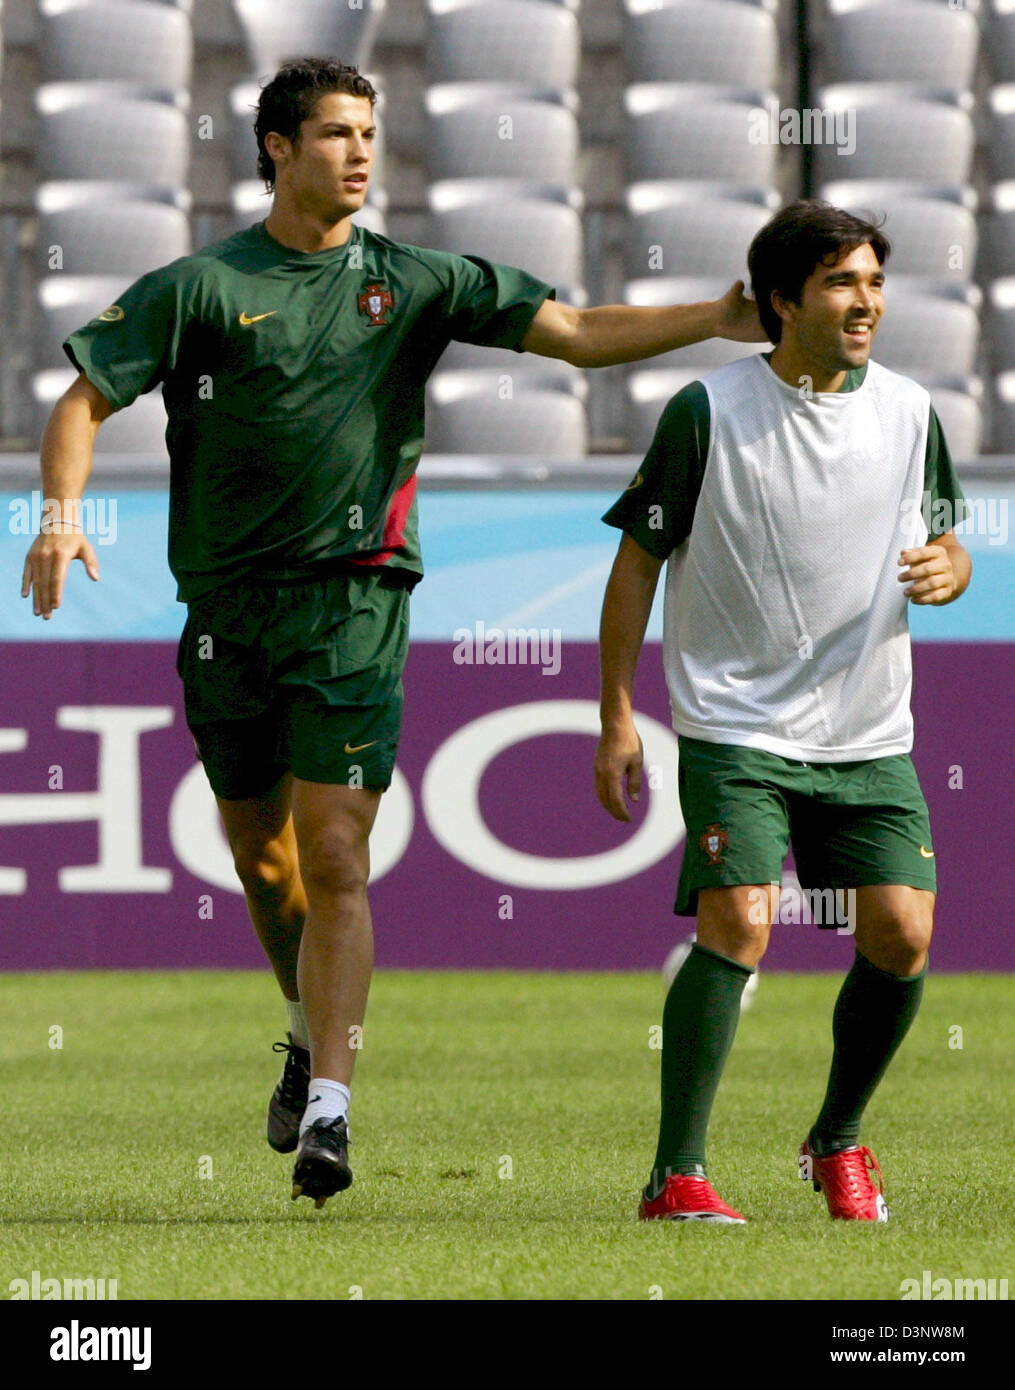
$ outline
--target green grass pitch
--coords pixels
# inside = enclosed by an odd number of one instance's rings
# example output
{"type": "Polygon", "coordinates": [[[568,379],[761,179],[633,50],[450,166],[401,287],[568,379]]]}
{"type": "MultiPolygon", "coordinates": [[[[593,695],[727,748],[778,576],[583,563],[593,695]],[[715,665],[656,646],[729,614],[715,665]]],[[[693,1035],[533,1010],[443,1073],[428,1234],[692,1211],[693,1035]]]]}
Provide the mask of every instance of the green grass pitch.
{"type": "Polygon", "coordinates": [[[1013,979],[1003,976],[930,976],[921,1014],[868,1111],[864,1136],[881,1160],[892,1217],[888,1226],[831,1223],[822,1197],[796,1178],[796,1149],[818,1107],[827,1071],[836,977],[763,974],[756,1005],[745,1014],[717,1101],[710,1138],[710,1174],[723,1196],[752,1219],[746,1228],[636,1222],[637,1199],[654,1151],[659,1055],[649,1044],[664,1001],[659,976],[382,972],[375,982],[352,1094],[353,1187],[317,1213],[309,1201],[290,1202],[291,1157],[274,1154],[263,1139],[265,1106],[281,1067],[269,1044],[283,1035],[284,1011],[268,975],[240,973],[73,973],[0,977],[5,1113],[0,1139],[0,1298],[17,1278],[116,1278],[119,1299],[898,1299],[905,1278],[1011,1278],[1015,1245],[1010,1094],[1013,979]]]}

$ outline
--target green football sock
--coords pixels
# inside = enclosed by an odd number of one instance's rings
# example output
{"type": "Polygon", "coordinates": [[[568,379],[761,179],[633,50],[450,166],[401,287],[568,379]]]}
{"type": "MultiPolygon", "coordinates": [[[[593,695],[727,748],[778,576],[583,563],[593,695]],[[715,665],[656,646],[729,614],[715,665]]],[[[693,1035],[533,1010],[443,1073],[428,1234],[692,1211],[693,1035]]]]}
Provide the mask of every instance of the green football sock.
{"type": "Polygon", "coordinates": [[[695,943],[670,989],[664,1006],[660,1134],[651,1185],[653,1193],[659,1193],[667,1176],[676,1173],[704,1175],[706,1131],[716,1091],[738,1025],[742,992],[754,970],[695,943]]]}
{"type": "Polygon", "coordinates": [[[917,975],[905,978],[888,974],[858,953],[837,998],[833,1016],[833,1057],[824,1103],[809,1137],[816,1153],[825,1154],[856,1145],[859,1141],[861,1118],[869,1100],[914,1019],[921,1000],[926,967],[917,975]]]}

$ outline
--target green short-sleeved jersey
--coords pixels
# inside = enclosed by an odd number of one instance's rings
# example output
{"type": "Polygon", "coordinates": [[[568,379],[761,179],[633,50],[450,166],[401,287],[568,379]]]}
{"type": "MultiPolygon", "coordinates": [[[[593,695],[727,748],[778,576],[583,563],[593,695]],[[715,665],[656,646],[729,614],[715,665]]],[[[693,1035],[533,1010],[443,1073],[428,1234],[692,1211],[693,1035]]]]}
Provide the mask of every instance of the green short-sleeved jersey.
{"type": "Polygon", "coordinates": [[[403,573],[410,587],[422,572],[416,524],[415,471],[424,443],[424,383],[450,340],[516,349],[551,287],[523,271],[483,260],[400,244],[356,226],[344,246],[316,253],[299,253],[275,241],[262,223],[142,277],[112,306],[69,338],[64,347],[73,362],[117,410],[163,381],[171,468],[169,562],[184,602],[237,577],[293,578],[329,567],[384,564],[403,573]]]}
{"type": "MultiPolygon", "coordinates": [[[[663,561],[689,536],[707,462],[710,440],[710,410],[708,394],[701,381],[692,382],[671,398],[662,414],[653,441],[633,482],[602,519],[626,532],[647,552],[663,561]]],[[[965,499],[936,413],[931,406],[926,451],[923,509],[930,538],[952,530],[965,516],[965,499]]],[[[866,367],[848,371],[841,391],[855,391],[864,381],[866,367]]]]}

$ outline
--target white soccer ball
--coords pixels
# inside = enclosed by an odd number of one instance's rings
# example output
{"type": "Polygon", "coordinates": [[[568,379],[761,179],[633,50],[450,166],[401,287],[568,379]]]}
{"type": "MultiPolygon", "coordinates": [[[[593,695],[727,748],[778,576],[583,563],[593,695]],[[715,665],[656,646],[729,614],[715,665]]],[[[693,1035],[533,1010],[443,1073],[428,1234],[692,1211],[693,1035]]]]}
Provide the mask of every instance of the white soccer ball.
{"type": "MultiPolygon", "coordinates": [[[[662,968],[662,976],[667,991],[690,953],[692,946],[697,939],[693,933],[685,940],[677,944],[667,957],[662,968]]],[[[757,967],[745,986],[741,999],[741,1013],[749,1008],[753,1002],[757,992],[760,972],[757,967]]]]}

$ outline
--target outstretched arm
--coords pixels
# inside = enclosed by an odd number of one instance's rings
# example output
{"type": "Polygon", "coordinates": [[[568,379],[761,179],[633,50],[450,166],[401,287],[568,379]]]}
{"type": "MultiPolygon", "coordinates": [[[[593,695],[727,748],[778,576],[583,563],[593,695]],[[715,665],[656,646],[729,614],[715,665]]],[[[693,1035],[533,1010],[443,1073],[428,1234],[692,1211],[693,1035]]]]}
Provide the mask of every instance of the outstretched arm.
{"type": "Polygon", "coordinates": [[[640,794],[643,751],[633,720],[633,690],[636,670],[662,562],[641,548],[628,534],[623,535],[606,590],[600,629],[601,683],[601,737],[595,761],[596,788],[601,804],[617,820],[630,821],[626,792],[636,801],[640,794]]]}
{"type": "Polygon", "coordinates": [[[520,345],[526,351],[567,361],[578,367],[600,367],[640,360],[714,337],[746,342],[767,342],[754,301],[743,297],[743,282],[737,281],[721,300],[683,306],[649,307],[609,305],[580,310],[553,300],[543,301],[520,345]]]}
{"type": "Polygon", "coordinates": [[[74,558],[81,558],[91,579],[98,580],[99,572],[94,550],[83,533],[79,503],[91,470],[94,442],[100,424],[113,412],[113,406],[81,373],[55,405],[42,436],[41,459],[44,509],[47,503],[56,502],[60,519],[48,519],[44,510],[43,532],[34,541],[26,558],[21,593],[24,598],[33,592],[33,614],[48,619],[60,604],[67,571],[74,558]]]}

